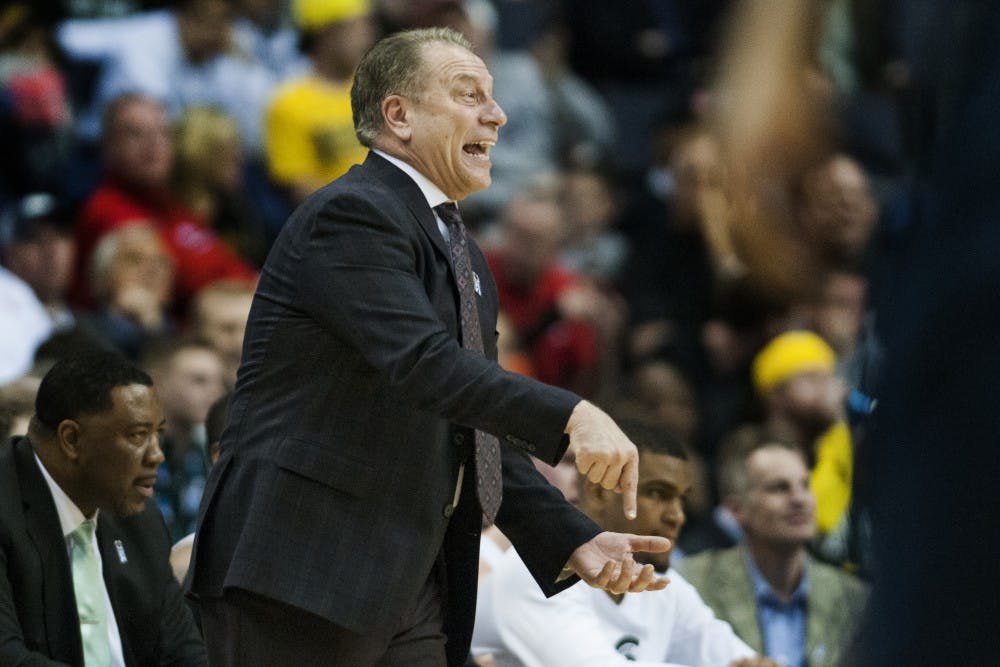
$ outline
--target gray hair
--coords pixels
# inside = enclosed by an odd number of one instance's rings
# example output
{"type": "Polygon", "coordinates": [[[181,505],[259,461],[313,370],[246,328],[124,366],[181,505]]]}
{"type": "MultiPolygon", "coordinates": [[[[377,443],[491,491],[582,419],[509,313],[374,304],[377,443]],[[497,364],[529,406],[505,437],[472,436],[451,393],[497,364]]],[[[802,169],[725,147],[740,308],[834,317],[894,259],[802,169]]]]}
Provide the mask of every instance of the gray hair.
{"type": "Polygon", "coordinates": [[[805,455],[801,448],[793,444],[770,437],[759,428],[745,427],[730,434],[721,445],[717,458],[717,481],[719,497],[723,502],[732,497],[743,498],[751,489],[749,470],[749,460],[756,452],[769,449],[779,449],[793,452],[805,459],[805,455]]]}
{"type": "Polygon", "coordinates": [[[436,42],[456,45],[471,52],[473,47],[466,37],[452,28],[434,27],[396,33],[376,43],[363,57],[357,68],[350,93],[353,118],[356,136],[362,145],[370,147],[383,128],[381,105],[386,97],[396,94],[416,98],[424,90],[425,82],[421,80],[423,72],[423,57],[421,52],[423,45],[436,42]]]}
{"type": "Polygon", "coordinates": [[[92,295],[95,301],[103,302],[109,295],[111,273],[120,248],[126,237],[146,235],[159,238],[152,222],[142,221],[119,228],[104,235],[96,246],[91,256],[89,267],[89,275],[92,295]]]}

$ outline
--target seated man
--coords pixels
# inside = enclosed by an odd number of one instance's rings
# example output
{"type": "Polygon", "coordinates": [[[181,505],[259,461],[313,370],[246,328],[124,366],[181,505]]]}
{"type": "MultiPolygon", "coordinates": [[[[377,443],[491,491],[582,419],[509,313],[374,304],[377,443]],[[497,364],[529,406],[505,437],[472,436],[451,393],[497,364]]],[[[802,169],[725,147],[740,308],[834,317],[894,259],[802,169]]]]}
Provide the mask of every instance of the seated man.
{"type": "MultiPolygon", "coordinates": [[[[754,387],[764,406],[765,414],[764,428],[767,434],[782,441],[797,445],[809,458],[811,488],[816,498],[816,520],[819,533],[825,535],[846,530],[853,480],[853,447],[846,415],[845,386],[835,375],[836,354],[826,341],[809,330],[792,330],[776,336],[755,356],[752,367],[754,387]]],[[[836,559],[832,547],[827,559],[836,559]]]]}
{"type": "Polygon", "coordinates": [[[678,567],[720,618],[729,622],[745,642],[789,667],[821,667],[840,664],[839,660],[865,602],[866,587],[851,575],[808,558],[805,546],[816,534],[816,500],[809,483],[809,472],[800,449],[768,441],[748,446],[745,455],[731,457],[721,472],[725,487],[731,491],[723,501],[735,516],[744,534],[743,547],[707,552],[684,559],[678,567]]]}
{"type": "Polygon", "coordinates": [[[103,352],[59,361],[42,379],[27,437],[16,438],[0,450],[0,562],[4,563],[0,594],[0,665],[31,664],[112,665],[206,665],[205,651],[168,563],[170,544],[164,523],[152,500],[156,472],[164,457],[158,442],[165,419],[150,377],[112,353],[103,352]]]}
{"type": "Polygon", "coordinates": [[[159,234],[151,224],[136,223],[106,233],[96,247],[90,262],[90,287],[95,309],[81,315],[81,323],[84,329],[100,340],[110,349],[117,351],[132,361],[138,359],[141,350],[150,340],[171,334],[175,327],[170,311],[174,293],[175,266],[159,234]]]}
{"type": "MultiPolygon", "coordinates": [[[[774,665],[771,661],[756,657],[753,650],[738,638],[727,624],[717,619],[691,586],[669,567],[669,553],[641,554],[660,571],[667,570],[672,581],[666,589],[642,595],[614,595],[579,584],[547,600],[532,582],[532,578],[514,550],[509,550],[492,575],[493,616],[503,648],[493,654],[496,667],[609,667],[615,665],[685,665],[693,667],[758,666],[774,665]]],[[[580,508],[606,530],[633,530],[637,533],[664,536],[675,542],[685,519],[683,504],[693,480],[683,447],[669,433],[636,421],[623,420],[618,423],[639,449],[638,515],[632,524],[625,521],[620,497],[581,477],[580,508]]]]}

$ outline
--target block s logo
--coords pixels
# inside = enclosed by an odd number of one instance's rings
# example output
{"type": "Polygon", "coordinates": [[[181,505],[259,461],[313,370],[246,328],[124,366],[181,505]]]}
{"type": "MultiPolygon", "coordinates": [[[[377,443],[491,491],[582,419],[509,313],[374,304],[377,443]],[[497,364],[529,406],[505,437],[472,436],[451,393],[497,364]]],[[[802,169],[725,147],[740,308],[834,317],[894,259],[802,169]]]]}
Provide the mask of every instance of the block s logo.
{"type": "Polygon", "coordinates": [[[640,640],[636,637],[632,635],[625,635],[618,640],[615,644],[615,648],[616,652],[623,656],[628,661],[637,661],[637,651],[640,640]]]}

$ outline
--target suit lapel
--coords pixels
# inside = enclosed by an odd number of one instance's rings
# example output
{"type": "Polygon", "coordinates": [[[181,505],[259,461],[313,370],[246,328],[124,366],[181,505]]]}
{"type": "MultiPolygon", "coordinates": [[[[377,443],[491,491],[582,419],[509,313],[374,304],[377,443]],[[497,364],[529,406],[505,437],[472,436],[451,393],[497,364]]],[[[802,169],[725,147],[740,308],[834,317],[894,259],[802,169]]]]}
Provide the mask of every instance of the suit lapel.
{"type": "Polygon", "coordinates": [[[807,558],[807,568],[809,583],[809,591],[807,613],[806,651],[810,665],[818,666],[828,664],[832,656],[831,651],[837,648],[838,640],[831,641],[837,634],[838,619],[844,617],[846,606],[837,611],[837,601],[830,593],[830,588],[823,579],[823,573],[813,566],[807,558]]]}
{"type": "Polygon", "coordinates": [[[123,614],[128,611],[121,608],[123,593],[121,589],[122,578],[127,576],[127,545],[123,540],[115,518],[109,514],[102,514],[98,522],[97,539],[102,561],[103,577],[113,609],[126,665],[136,664],[128,639],[128,633],[124,631],[124,624],[129,619],[123,614]]]}
{"type": "MultiPolygon", "coordinates": [[[[458,298],[458,288],[451,257],[450,249],[439,228],[436,217],[419,187],[407,174],[374,152],[370,152],[362,168],[370,172],[371,176],[387,184],[391,190],[397,194],[417,221],[420,227],[444,259],[452,278],[451,283],[456,298],[458,298]]],[[[488,303],[495,303],[482,298],[485,287],[481,286],[477,293],[477,306],[483,331],[484,351],[489,347],[488,356],[492,357],[494,349],[494,330],[489,324],[496,321],[496,311],[487,309],[488,303]]],[[[489,268],[485,258],[475,242],[470,236],[468,240],[472,270],[480,281],[489,274],[489,268]]]]}
{"type": "Polygon", "coordinates": [[[764,651],[762,635],[756,612],[756,603],[750,579],[742,553],[738,547],[720,553],[714,579],[718,582],[719,597],[726,610],[726,616],[735,631],[746,643],[759,652],[764,651]]]}
{"type": "Polygon", "coordinates": [[[83,664],[82,643],[78,623],[66,623],[67,619],[78,619],[70,563],[65,539],[62,534],[58,513],[46,482],[37,466],[33,450],[26,437],[16,443],[15,455],[24,506],[26,529],[37,551],[41,563],[46,632],[51,654],[71,658],[70,662],[83,664]]]}
{"type": "Polygon", "coordinates": [[[434,214],[420,189],[407,174],[374,152],[370,152],[363,166],[365,170],[370,170],[375,178],[387,184],[393,192],[397,194],[417,220],[420,226],[430,239],[434,246],[448,262],[449,267],[451,266],[449,249],[445,240],[440,231],[434,214]]]}

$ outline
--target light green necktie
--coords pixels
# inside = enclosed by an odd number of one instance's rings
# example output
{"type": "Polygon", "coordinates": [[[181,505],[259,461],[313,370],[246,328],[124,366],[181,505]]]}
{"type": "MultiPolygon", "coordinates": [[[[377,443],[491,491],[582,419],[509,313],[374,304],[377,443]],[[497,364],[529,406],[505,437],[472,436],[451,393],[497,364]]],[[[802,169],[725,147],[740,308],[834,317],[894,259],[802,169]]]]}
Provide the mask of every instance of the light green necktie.
{"type": "Polygon", "coordinates": [[[110,661],[110,649],[106,603],[104,595],[102,574],[94,543],[95,521],[86,519],[71,535],[71,553],[73,581],[81,632],[86,667],[106,667],[110,661]]]}

